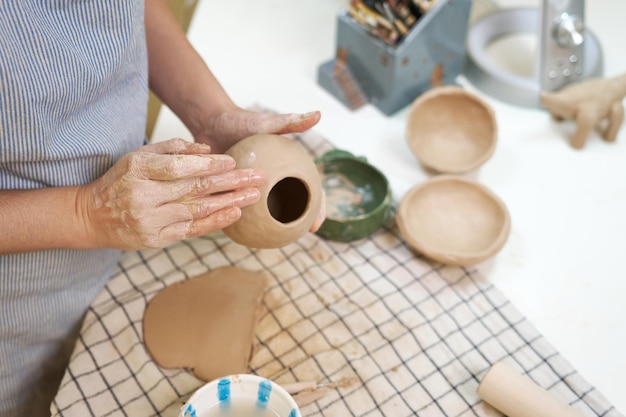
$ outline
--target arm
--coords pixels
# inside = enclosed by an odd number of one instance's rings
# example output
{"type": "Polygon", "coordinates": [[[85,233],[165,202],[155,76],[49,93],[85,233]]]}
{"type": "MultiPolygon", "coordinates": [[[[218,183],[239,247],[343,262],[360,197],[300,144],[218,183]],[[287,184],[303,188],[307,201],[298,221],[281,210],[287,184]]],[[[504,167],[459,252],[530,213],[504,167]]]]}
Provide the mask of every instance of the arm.
{"type": "Polygon", "coordinates": [[[212,115],[237,108],[207,66],[191,45],[165,0],[146,0],[145,5],[145,20],[149,62],[149,83],[152,90],[181,120],[192,132],[201,130],[205,119],[212,115]]]}
{"type": "Polygon", "coordinates": [[[169,141],[148,145],[126,155],[101,177],[88,185],[72,187],[54,187],[32,190],[0,190],[0,254],[23,252],[58,248],[85,249],[108,247],[130,250],[163,247],[186,238],[196,237],[228,226],[240,218],[242,208],[259,201],[258,187],[264,182],[263,173],[256,170],[234,170],[235,161],[230,156],[210,154],[208,146],[175,139],[169,141]]]}
{"type": "Polygon", "coordinates": [[[62,247],[80,249],[93,247],[83,227],[82,214],[76,204],[78,187],[59,187],[33,190],[0,191],[0,253],[4,254],[62,247]]]}
{"type": "Polygon", "coordinates": [[[188,41],[165,0],[146,0],[145,18],[149,63],[149,80],[151,89],[180,119],[188,128],[197,142],[210,144],[214,153],[222,153],[238,140],[256,133],[285,133],[306,131],[320,120],[320,112],[313,112],[302,114],[265,114],[246,111],[235,105],[203,60],[188,41]]]}
{"type": "MultiPolygon", "coordinates": [[[[222,153],[238,140],[257,133],[272,133],[279,134],[305,131],[317,124],[321,116],[319,111],[302,114],[271,114],[257,113],[241,109],[232,101],[206,64],[190,43],[174,16],[165,0],[146,0],[145,5],[145,19],[149,66],[149,81],[151,89],[174,112],[193,134],[196,142],[210,145],[213,153],[222,153]]],[[[324,206],[310,231],[318,230],[325,218],[324,206]]]]}

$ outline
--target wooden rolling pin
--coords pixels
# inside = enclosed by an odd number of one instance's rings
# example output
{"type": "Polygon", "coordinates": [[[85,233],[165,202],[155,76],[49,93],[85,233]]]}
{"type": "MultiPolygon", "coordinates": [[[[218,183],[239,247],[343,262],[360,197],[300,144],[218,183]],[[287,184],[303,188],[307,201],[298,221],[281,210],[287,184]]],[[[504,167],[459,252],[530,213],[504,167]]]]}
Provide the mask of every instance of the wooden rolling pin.
{"type": "Polygon", "coordinates": [[[482,379],[477,390],[478,396],[487,403],[508,417],[584,417],[584,415],[536,384],[528,377],[517,372],[509,365],[503,362],[499,362],[492,366],[482,379]]]}

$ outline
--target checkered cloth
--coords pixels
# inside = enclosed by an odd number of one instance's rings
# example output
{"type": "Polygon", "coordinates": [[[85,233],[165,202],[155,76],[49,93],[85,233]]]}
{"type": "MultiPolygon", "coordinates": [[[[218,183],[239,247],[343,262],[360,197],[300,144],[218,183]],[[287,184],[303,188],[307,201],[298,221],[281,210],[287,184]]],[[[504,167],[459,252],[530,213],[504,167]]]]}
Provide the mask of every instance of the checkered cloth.
{"type": "MultiPolygon", "coordinates": [[[[152,361],[142,341],[142,316],[148,301],[166,286],[226,265],[255,271],[266,270],[269,280],[256,333],[249,372],[283,383],[314,380],[323,383],[356,377],[357,383],[329,391],[322,399],[301,409],[303,416],[486,416],[499,414],[480,400],[475,392],[481,378],[494,362],[506,361],[587,416],[621,416],[596,389],[589,385],[490,282],[472,269],[440,265],[419,257],[406,246],[392,222],[369,238],[349,243],[330,242],[310,233],[295,243],[279,249],[253,250],[236,244],[219,232],[158,250],[125,253],[114,276],[87,312],[79,339],[51,410],[53,416],[75,417],[94,416],[177,416],[183,403],[203,384],[186,369],[163,370],[152,361]]],[[[323,153],[333,146],[312,132],[296,136],[315,156],[323,153]]]]}

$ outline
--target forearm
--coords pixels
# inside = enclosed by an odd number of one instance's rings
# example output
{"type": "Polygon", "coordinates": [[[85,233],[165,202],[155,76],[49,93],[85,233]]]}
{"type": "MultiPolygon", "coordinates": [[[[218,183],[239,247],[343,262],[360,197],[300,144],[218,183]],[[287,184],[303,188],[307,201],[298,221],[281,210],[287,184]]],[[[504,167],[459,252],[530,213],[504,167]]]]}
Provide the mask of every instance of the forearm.
{"type": "Polygon", "coordinates": [[[152,90],[183,122],[193,133],[202,129],[207,118],[224,110],[236,107],[218,81],[213,75],[203,60],[188,41],[185,34],[176,20],[167,3],[163,0],[147,0],[145,14],[149,67],[149,83],[152,90]]]}
{"type": "Polygon", "coordinates": [[[93,247],[82,225],[80,207],[76,203],[76,195],[79,187],[57,187],[31,190],[0,191],[0,254],[23,252],[60,248],[86,249],[93,247]]]}

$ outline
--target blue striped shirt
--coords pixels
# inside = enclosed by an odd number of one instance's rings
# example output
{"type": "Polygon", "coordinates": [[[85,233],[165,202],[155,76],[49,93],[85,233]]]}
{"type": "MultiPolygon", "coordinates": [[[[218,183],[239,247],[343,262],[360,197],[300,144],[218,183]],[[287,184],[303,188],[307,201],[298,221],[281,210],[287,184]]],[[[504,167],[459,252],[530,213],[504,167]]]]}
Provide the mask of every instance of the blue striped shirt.
{"type": "MultiPolygon", "coordinates": [[[[140,146],[144,141],[147,97],[147,64],[142,1],[54,0],[0,0],[0,190],[25,189],[86,184],[102,175],[124,154],[140,146]]],[[[0,256],[0,417],[49,415],[49,404],[61,377],[83,314],[113,272],[121,253],[115,250],[58,250],[0,256]]],[[[33,216],[46,207],[33,207],[33,216]]]]}

